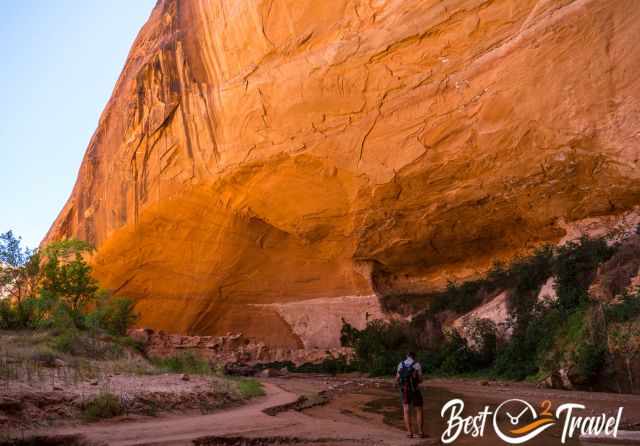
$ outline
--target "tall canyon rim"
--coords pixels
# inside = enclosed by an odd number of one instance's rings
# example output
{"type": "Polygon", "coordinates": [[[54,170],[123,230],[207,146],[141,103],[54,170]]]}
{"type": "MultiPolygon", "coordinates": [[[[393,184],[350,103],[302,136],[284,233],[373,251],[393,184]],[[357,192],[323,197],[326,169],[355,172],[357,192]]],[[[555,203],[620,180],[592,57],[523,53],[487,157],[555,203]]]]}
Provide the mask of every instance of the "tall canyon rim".
{"type": "Polygon", "coordinates": [[[463,280],[483,274],[495,260],[506,261],[546,243],[558,243],[583,225],[616,225],[623,219],[637,219],[640,202],[640,1],[626,0],[159,0],[132,46],[128,59],[87,149],[73,192],[42,243],[72,237],[86,240],[98,247],[91,260],[100,283],[118,294],[135,297],[143,326],[196,335],[240,332],[273,346],[334,346],[342,318],[361,325],[369,317],[383,316],[378,299],[393,294],[427,293],[443,288],[449,280],[463,280]]]}

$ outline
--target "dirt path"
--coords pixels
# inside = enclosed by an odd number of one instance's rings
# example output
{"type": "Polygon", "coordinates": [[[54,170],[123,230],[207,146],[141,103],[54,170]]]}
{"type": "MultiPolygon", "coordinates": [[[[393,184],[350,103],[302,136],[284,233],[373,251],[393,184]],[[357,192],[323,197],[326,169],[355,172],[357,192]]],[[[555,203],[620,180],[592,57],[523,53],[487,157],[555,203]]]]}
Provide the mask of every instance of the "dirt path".
{"type": "MultiPolygon", "coordinates": [[[[444,427],[439,413],[444,402],[455,396],[464,398],[471,411],[477,411],[481,406],[517,396],[533,401],[548,399],[555,402],[568,401],[582,402],[597,411],[611,412],[619,405],[625,405],[625,421],[635,423],[640,419],[640,396],[579,392],[569,392],[539,389],[524,383],[484,383],[473,380],[430,380],[426,383],[425,394],[426,432],[430,437],[423,440],[408,440],[402,429],[402,419],[397,392],[390,382],[359,377],[332,377],[306,375],[267,379],[263,381],[266,395],[243,406],[206,415],[165,415],[157,418],[131,421],[115,420],[88,425],[43,430],[37,433],[45,435],[62,435],[81,434],[94,444],[106,444],[115,446],[136,445],[193,445],[193,440],[208,437],[218,437],[197,444],[221,446],[261,446],[275,444],[294,444],[298,446],[350,446],[369,445],[392,446],[423,446],[437,444],[444,427]],[[274,416],[267,415],[263,410],[293,403],[302,395],[316,395],[320,392],[330,397],[328,404],[312,407],[300,412],[293,410],[283,411],[274,416]]],[[[558,435],[549,431],[528,443],[532,446],[546,446],[559,444],[558,435]]],[[[458,440],[460,445],[493,446],[500,443],[494,436],[489,435],[481,439],[458,440]]],[[[633,433],[630,444],[638,444],[638,433],[633,433]]],[[[579,440],[573,439],[566,446],[579,446],[579,440]]]]}
{"type": "Polygon", "coordinates": [[[194,439],[208,436],[279,437],[293,437],[304,444],[307,439],[311,444],[321,438],[325,446],[333,444],[347,445],[356,443],[376,444],[393,446],[421,443],[408,441],[403,432],[383,425],[371,426],[368,422],[346,417],[342,420],[320,419],[312,417],[300,412],[287,411],[274,416],[266,415],[263,410],[272,407],[291,403],[297,400],[299,395],[285,390],[271,383],[264,383],[266,395],[255,400],[244,406],[208,415],[178,416],[169,416],[150,420],[130,422],[114,421],[69,428],[51,429],[38,432],[38,434],[55,435],[83,434],[89,441],[116,446],[143,445],[190,445],[194,439]]]}
{"type": "Polygon", "coordinates": [[[241,407],[205,415],[166,416],[148,420],[129,422],[108,421],[84,426],[41,431],[37,433],[51,435],[82,434],[90,440],[115,446],[161,444],[166,445],[177,445],[190,444],[191,440],[203,436],[233,434],[243,435],[247,433],[280,429],[288,426],[291,422],[283,417],[270,417],[261,411],[266,408],[292,402],[297,399],[297,395],[285,391],[271,384],[264,384],[266,395],[255,400],[241,407]]]}

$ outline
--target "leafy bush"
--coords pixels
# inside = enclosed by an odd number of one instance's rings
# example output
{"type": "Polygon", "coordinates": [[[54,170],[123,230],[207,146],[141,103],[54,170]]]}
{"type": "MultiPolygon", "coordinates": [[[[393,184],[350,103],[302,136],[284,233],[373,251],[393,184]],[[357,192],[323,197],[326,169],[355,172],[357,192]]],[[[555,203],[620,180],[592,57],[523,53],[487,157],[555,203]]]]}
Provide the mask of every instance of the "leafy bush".
{"type": "Polygon", "coordinates": [[[94,359],[115,359],[121,357],[123,353],[123,349],[121,345],[113,342],[103,341],[87,333],[71,327],[60,331],[51,338],[50,343],[51,348],[62,353],[94,359]]]}
{"type": "Polygon", "coordinates": [[[494,371],[497,376],[508,379],[515,380],[521,380],[538,372],[539,369],[536,363],[535,357],[530,351],[529,355],[523,354],[527,349],[528,343],[526,338],[519,337],[504,345],[498,352],[494,366],[494,371]]]}
{"type": "Polygon", "coordinates": [[[138,316],[134,310],[135,303],[131,299],[123,297],[112,297],[104,293],[100,293],[98,298],[96,299],[95,308],[86,315],[85,325],[95,329],[103,329],[113,336],[125,336],[129,328],[138,320],[138,316]]]}
{"type": "Polygon", "coordinates": [[[78,353],[78,346],[80,338],[78,334],[75,330],[67,330],[51,338],[51,347],[56,350],[63,353],[76,354],[78,353]]]}
{"type": "Polygon", "coordinates": [[[0,329],[14,329],[19,328],[18,319],[15,307],[10,303],[8,299],[0,300],[0,329]]]}
{"type": "Polygon", "coordinates": [[[600,374],[605,365],[606,359],[606,348],[591,342],[582,342],[577,347],[573,354],[573,359],[575,366],[577,372],[581,378],[583,384],[592,384],[600,374]]]}
{"type": "Polygon", "coordinates": [[[236,383],[236,387],[242,398],[247,399],[265,395],[265,392],[262,385],[258,380],[250,378],[239,379],[236,383]]]}
{"type": "Polygon", "coordinates": [[[203,375],[213,374],[214,372],[209,363],[205,360],[197,356],[191,352],[181,354],[164,358],[153,358],[152,361],[156,367],[167,372],[174,373],[185,373],[203,375]]]}
{"type": "Polygon", "coordinates": [[[347,360],[343,355],[338,357],[328,357],[319,363],[304,363],[298,366],[296,366],[292,361],[277,361],[265,363],[259,363],[254,366],[256,370],[272,369],[279,370],[286,368],[289,372],[300,373],[317,373],[333,375],[358,371],[358,368],[355,362],[347,360]]]}
{"type": "Polygon", "coordinates": [[[598,265],[608,259],[615,252],[615,248],[609,246],[603,238],[593,239],[584,236],[576,242],[570,242],[558,248],[554,262],[553,271],[556,281],[555,289],[558,296],[558,305],[565,309],[569,310],[578,306],[582,303],[588,301],[588,288],[594,277],[598,265]]]}
{"type": "Polygon", "coordinates": [[[43,309],[39,300],[31,297],[26,297],[22,301],[12,304],[8,299],[0,300],[0,329],[33,329],[39,327],[45,315],[43,309]]]}
{"type": "Polygon", "coordinates": [[[447,334],[442,351],[442,360],[436,372],[451,375],[468,373],[478,369],[478,362],[476,354],[469,346],[466,340],[457,331],[453,330],[447,334]]]}
{"type": "Polygon", "coordinates": [[[354,348],[356,359],[354,366],[360,371],[367,372],[373,376],[382,376],[391,374],[399,362],[403,359],[409,348],[413,348],[407,333],[406,326],[396,321],[389,323],[379,320],[368,322],[366,329],[358,330],[343,321],[341,336],[341,341],[344,346],[349,346],[354,348]]]}
{"type": "Polygon", "coordinates": [[[513,263],[509,271],[509,281],[505,282],[506,289],[511,289],[509,302],[511,318],[513,321],[513,327],[515,335],[517,336],[526,331],[530,322],[536,311],[535,307],[539,291],[544,282],[551,276],[554,258],[552,247],[546,246],[535,251],[531,257],[520,259],[513,263]]]}
{"type": "Polygon", "coordinates": [[[130,349],[137,351],[143,355],[145,351],[145,345],[144,341],[138,340],[128,336],[118,336],[113,338],[113,341],[117,344],[130,349]]]}
{"type": "Polygon", "coordinates": [[[608,338],[607,343],[612,356],[619,358],[624,362],[626,375],[628,381],[627,383],[629,391],[633,391],[636,384],[637,377],[633,365],[640,355],[640,319],[636,320],[617,324],[608,333],[608,338]]]}
{"type": "Polygon", "coordinates": [[[627,322],[633,320],[639,316],[640,316],[640,290],[637,290],[632,294],[625,291],[622,295],[620,302],[608,304],[605,308],[607,319],[612,322],[627,322]]]}
{"type": "Polygon", "coordinates": [[[492,284],[492,289],[514,289],[517,294],[528,293],[533,291],[537,291],[541,284],[550,276],[553,259],[553,248],[547,245],[535,250],[531,256],[515,259],[510,265],[506,266],[501,263],[496,263],[489,272],[486,280],[492,284]]]}
{"type": "Polygon", "coordinates": [[[452,310],[458,313],[465,313],[469,311],[479,304],[482,300],[484,293],[492,292],[494,289],[493,283],[485,279],[470,281],[459,284],[453,282],[449,282],[445,291],[432,294],[429,298],[431,304],[428,309],[428,313],[433,315],[446,310],[452,310]]]}
{"type": "Polygon", "coordinates": [[[106,312],[107,316],[102,326],[104,328],[111,334],[123,336],[126,335],[128,329],[138,320],[138,316],[134,311],[135,303],[131,299],[123,297],[117,297],[111,299],[108,304],[106,312]]]}
{"type": "Polygon", "coordinates": [[[352,372],[358,370],[355,363],[351,363],[344,357],[332,358],[334,357],[328,357],[320,363],[304,363],[297,367],[292,364],[292,366],[287,366],[288,370],[293,372],[308,373],[319,373],[333,375],[352,372]]]}
{"type": "Polygon", "coordinates": [[[83,418],[89,421],[96,421],[102,419],[112,418],[124,414],[125,410],[121,401],[116,395],[109,393],[101,393],[92,399],[84,403],[82,410],[82,414],[83,418]]]}
{"type": "Polygon", "coordinates": [[[496,358],[498,343],[498,339],[497,328],[494,322],[489,319],[475,319],[470,321],[468,331],[470,338],[473,342],[473,359],[476,367],[483,368],[490,367],[496,358]]]}
{"type": "Polygon", "coordinates": [[[558,331],[566,328],[568,316],[567,312],[558,306],[554,305],[548,306],[544,303],[536,303],[529,313],[526,326],[521,326],[513,332],[511,339],[498,348],[494,369],[496,375],[508,379],[521,380],[536,374],[542,369],[558,366],[559,361],[555,347],[558,337],[558,331]]]}
{"type": "Polygon", "coordinates": [[[481,321],[473,331],[478,340],[478,349],[471,348],[466,340],[455,330],[446,333],[444,340],[437,349],[417,349],[416,339],[412,335],[412,328],[410,323],[396,321],[388,323],[379,320],[368,323],[365,329],[358,330],[346,323],[343,324],[342,335],[343,345],[354,347],[356,359],[350,367],[373,376],[386,376],[394,374],[398,364],[404,359],[409,351],[418,351],[418,360],[421,364],[425,373],[435,373],[448,375],[473,372],[488,367],[494,359],[496,334],[494,327],[481,321]]]}

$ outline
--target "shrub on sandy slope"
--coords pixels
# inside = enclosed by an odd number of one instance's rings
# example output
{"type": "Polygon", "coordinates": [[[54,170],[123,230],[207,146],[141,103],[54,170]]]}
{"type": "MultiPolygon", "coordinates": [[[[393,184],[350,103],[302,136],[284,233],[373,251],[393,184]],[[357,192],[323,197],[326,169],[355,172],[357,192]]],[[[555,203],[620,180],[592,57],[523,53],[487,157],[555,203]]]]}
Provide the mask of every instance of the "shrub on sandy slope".
{"type": "Polygon", "coordinates": [[[236,386],[239,393],[242,398],[247,399],[260,396],[264,396],[265,392],[262,385],[258,380],[251,378],[243,378],[236,381],[236,386]]]}
{"type": "Polygon", "coordinates": [[[124,408],[120,398],[113,394],[104,392],[98,395],[84,403],[82,409],[82,417],[88,421],[96,421],[102,419],[112,418],[124,414],[124,408]]]}

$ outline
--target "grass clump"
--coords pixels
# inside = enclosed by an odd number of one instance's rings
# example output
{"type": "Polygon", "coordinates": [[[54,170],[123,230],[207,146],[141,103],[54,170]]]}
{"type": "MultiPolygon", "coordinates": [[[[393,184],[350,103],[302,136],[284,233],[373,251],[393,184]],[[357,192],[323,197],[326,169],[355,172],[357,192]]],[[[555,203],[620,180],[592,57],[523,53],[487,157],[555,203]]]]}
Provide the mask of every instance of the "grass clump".
{"type": "Polygon", "coordinates": [[[124,353],[124,346],[112,338],[101,339],[89,333],[72,328],[61,330],[53,330],[49,345],[53,350],[73,356],[83,357],[97,360],[116,359],[121,357],[124,353]]]}
{"type": "Polygon", "coordinates": [[[97,395],[89,401],[85,402],[82,408],[82,417],[88,421],[94,421],[116,417],[125,413],[124,407],[120,399],[116,395],[106,392],[97,395]]]}
{"type": "Polygon", "coordinates": [[[264,389],[262,385],[258,380],[251,378],[246,378],[240,379],[236,382],[236,387],[238,392],[243,399],[248,399],[265,395],[264,389]]]}
{"type": "Polygon", "coordinates": [[[189,352],[164,358],[153,358],[152,363],[160,370],[169,373],[181,373],[199,375],[208,375],[215,374],[215,371],[207,361],[190,352],[189,352]]]}

